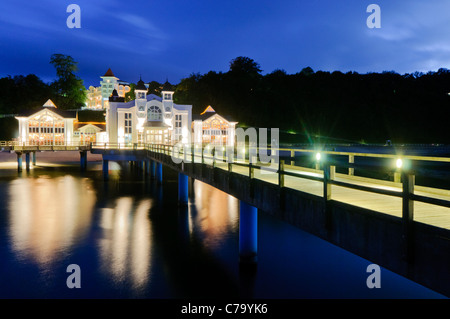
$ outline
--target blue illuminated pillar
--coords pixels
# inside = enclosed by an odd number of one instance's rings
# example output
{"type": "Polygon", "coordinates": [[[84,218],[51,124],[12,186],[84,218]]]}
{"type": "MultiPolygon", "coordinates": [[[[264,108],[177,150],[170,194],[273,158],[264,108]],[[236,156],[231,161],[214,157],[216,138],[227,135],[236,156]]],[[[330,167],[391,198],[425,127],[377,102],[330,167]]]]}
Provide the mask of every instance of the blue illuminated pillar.
{"type": "Polygon", "coordinates": [[[85,151],[81,151],[80,154],[80,166],[81,170],[85,170],[87,166],[87,152],[85,151]]]}
{"type": "Polygon", "coordinates": [[[22,153],[20,152],[16,152],[18,165],[18,171],[21,172],[22,170],[22,153]]]}
{"type": "Polygon", "coordinates": [[[25,153],[26,165],[26,169],[27,171],[30,170],[30,153],[28,152],[25,153]]]}
{"type": "Polygon", "coordinates": [[[188,176],[182,173],[179,173],[178,176],[178,200],[180,205],[187,205],[188,203],[188,190],[189,186],[188,181],[188,176]]]}
{"type": "Polygon", "coordinates": [[[152,179],[154,179],[156,175],[156,165],[155,161],[151,160],[150,163],[150,175],[152,179]]]}
{"type": "Polygon", "coordinates": [[[163,177],[162,174],[163,174],[162,163],[157,162],[156,165],[156,174],[157,182],[158,184],[162,184],[163,177]]]}
{"type": "Polygon", "coordinates": [[[110,177],[108,176],[109,174],[109,161],[104,159],[103,160],[103,172],[104,180],[106,180],[110,177]]]}
{"type": "Polygon", "coordinates": [[[239,234],[239,247],[240,263],[257,263],[257,208],[243,201],[240,201],[239,234]]]}
{"type": "Polygon", "coordinates": [[[150,171],[150,162],[149,160],[145,160],[145,174],[146,176],[149,175],[150,171]]]}

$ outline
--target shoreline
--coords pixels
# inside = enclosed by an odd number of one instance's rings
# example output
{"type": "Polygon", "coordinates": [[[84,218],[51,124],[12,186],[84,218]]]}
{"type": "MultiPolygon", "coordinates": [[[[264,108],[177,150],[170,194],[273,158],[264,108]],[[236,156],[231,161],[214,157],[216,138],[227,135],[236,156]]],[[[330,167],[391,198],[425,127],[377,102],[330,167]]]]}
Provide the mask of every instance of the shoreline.
{"type": "MultiPolygon", "coordinates": [[[[36,152],[36,163],[43,162],[48,163],[59,164],[80,163],[80,156],[78,151],[43,151],[41,152],[36,152]]],[[[17,155],[13,152],[0,152],[0,163],[10,163],[12,162],[17,163],[17,155]]],[[[87,158],[88,162],[102,162],[102,155],[98,154],[92,154],[89,152],[87,152],[87,158]]],[[[23,155],[23,162],[25,165],[25,158],[23,155]]]]}
{"type": "MultiPolygon", "coordinates": [[[[42,171],[48,168],[50,169],[59,168],[75,168],[80,166],[80,155],[78,151],[45,151],[43,152],[36,152],[36,165],[30,164],[30,169],[42,171]]],[[[13,152],[0,152],[0,171],[3,171],[2,176],[7,176],[14,171],[16,174],[18,165],[17,160],[17,155],[13,152]]],[[[98,154],[92,154],[88,151],[87,156],[88,170],[100,170],[102,163],[102,155],[98,154]]],[[[26,172],[25,156],[22,156],[22,170],[26,172]]]]}

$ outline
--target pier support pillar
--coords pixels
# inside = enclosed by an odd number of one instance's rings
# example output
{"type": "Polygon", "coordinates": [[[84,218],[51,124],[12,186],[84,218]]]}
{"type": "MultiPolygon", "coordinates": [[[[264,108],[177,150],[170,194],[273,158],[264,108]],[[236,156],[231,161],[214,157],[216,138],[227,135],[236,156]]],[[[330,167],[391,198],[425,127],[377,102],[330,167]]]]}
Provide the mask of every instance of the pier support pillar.
{"type": "Polygon", "coordinates": [[[187,205],[188,203],[188,193],[189,185],[188,180],[189,180],[188,176],[182,173],[178,173],[178,200],[180,205],[187,205]]]}
{"type": "Polygon", "coordinates": [[[32,152],[32,165],[35,166],[36,166],[36,152],[32,152]]]}
{"type": "Polygon", "coordinates": [[[257,259],[257,208],[243,201],[239,201],[240,206],[239,229],[239,246],[240,264],[252,264],[256,265],[257,259]]]}
{"type": "Polygon", "coordinates": [[[151,160],[150,161],[150,175],[153,180],[156,176],[156,165],[155,161],[151,160]]]}
{"type": "Polygon", "coordinates": [[[145,174],[146,176],[149,175],[150,171],[150,162],[151,161],[147,160],[145,162],[144,160],[145,168],[145,174]]]}
{"type": "Polygon", "coordinates": [[[80,167],[82,171],[86,170],[87,166],[87,151],[80,151],[80,167]]]}
{"type": "Polygon", "coordinates": [[[30,152],[26,152],[25,154],[26,166],[26,170],[29,171],[30,169],[30,152]]]}
{"type": "Polygon", "coordinates": [[[163,170],[162,163],[157,162],[156,165],[156,176],[157,182],[158,184],[162,184],[163,176],[162,178],[163,170]]]}
{"type": "Polygon", "coordinates": [[[109,161],[107,160],[103,160],[103,174],[104,180],[107,180],[109,177],[109,161]]]}
{"type": "Polygon", "coordinates": [[[18,167],[18,171],[21,172],[22,170],[22,153],[20,152],[16,152],[17,158],[18,167]]]}

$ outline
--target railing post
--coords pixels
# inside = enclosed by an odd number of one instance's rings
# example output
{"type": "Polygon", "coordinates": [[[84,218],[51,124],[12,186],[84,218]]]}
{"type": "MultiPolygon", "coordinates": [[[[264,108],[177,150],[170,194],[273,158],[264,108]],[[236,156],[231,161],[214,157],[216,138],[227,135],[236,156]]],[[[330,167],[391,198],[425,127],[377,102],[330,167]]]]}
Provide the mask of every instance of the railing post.
{"type": "Polygon", "coordinates": [[[330,234],[332,230],[332,218],[330,202],[331,198],[331,170],[332,172],[331,166],[327,163],[323,163],[323,200],[324,204],[325,222],[325,227],[328,232],[328,234],[330,234]]]}
{"type": "Polygon", "coordinates": [[[284,160],[279,159],[278,176],[278,183],[279,187],[284,187],[285,183],[284,168],[284,160]]]}
{"type": "Polygon", "coordinates": [[[332,165],[331,167],[330,165],[330,180],[335,180],[335,178],[336,166],[332,165]]]}
{"type": "Polygon", "coordinates": [[[395,171],[394,174],[394,182],[397,183],[401,183],[402,173],[398,171],[395,171]]]}
{"type": "Polygon", "coordinates": [[[254,168],[252,164],[252,162],[253,161],[249,160],[249,178],[252,179],[254,178],[254,168]]]}
{"type": "Polygon", "coordinates": [[[201,164],[204,164],[204,147],[202,147],[201,150],[201,164]]]}
{"type": "Polygon", "coordinates": [[[323,170],[323,196],[325,201],[329,201],[331,198],[331,189],[330,176],[331,168],[329,164],[328,163],[324,163],[323,170]]]}
{"type": "Polygon", "coordinates": [[[291,160],[290,161],[290,165],[293,165],[291,166],[295,165],[295,150],[291,150],[290,153],[291,160]]]}
{"type": "MultiPolygon", "coordinates": [[[[354,155],[349,155],[348,163],[351,164],[355,163],[354,162],[354,155]]],[[[353,167],[349,167],[348,170],[348,175],[354,175],[354,169],[353,167]]]]}
{"type": "Polygon", "coordinates": [[[408,263],[411,263],[413,258],[413,236],[414,206],[414,202],[412,198],[414,194],[415,176],[406,172],[402,171],[401,175],[402,175],[403,192],[402,201],[402,212],[403,234],[404,252],[404,256],[403,256],[408,263]]]}
{"type": "Polygon", "coordinates": [[[232,172],[232,166],[234,154],[234,149],[230,148],[232,147],[227,146],[227,154],[228,170],[230,172],[232,172]]]}

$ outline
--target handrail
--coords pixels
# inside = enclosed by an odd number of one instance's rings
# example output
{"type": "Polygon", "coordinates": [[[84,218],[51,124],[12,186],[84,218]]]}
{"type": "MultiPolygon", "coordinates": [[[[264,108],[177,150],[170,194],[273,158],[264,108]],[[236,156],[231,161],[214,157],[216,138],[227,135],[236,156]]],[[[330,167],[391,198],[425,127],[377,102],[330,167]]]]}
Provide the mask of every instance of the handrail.
{"type": "Polygon", "coordinates": [[[316,164],[315,172],[320,174],[315,176],[296,172],[285,168],[285,161],[295,162],[289,167],[298,167],[295,163],[298,154],[315,153],[319,151],[310,149],[263,148],[259,149],[255,147],[247,148],[237,162],[234,156],[240,154],[241,149],[235,146],[231,148],[227,146],[217,152],[213,146],[210,150],[203,145],[190,144],[181,146],[168,144],[130,143],[103,143],[99,142],[87,144],[83,143],[72,143],[61,145],[34,145],[17,141],[0,141],[0,146],[22,147],[27,146],[41,146],[45,147],[52,146],[70,146],[87,147],[91,150],[95,149],[112,150],[144,150],[159,154],[171,155],[178,154],[180,160],[186,163],[191,162],[195,163],[208,164],[211,160],[214,168],[218,162],[228,163],[228,170],[232,173],[232,166],[239,166],[248,168],[249,177],[254,178],[254,169],[269,171],[278,175],[279,187],[284,188],[284,176],[288,176],[322,182],[324,186],[324,199],[327,203],[331,198],[331,185],[339,186],[372,193],[403,198],[403,203],[404,216],[413,216],[404,211],[412,208],[405,204],[409,200],[417,201],[444,207],[450,207],[450,201],[421,195],[414,194],[414,174],[414,170],[399,170],[393,167],[385,169],[396,174],[397,181],[404,189],[392,190],[362,185],[335,179],[330,176],[330,170],[335,171],[336,166],[349,169],[348,175],[354,175],[353,169],[363,169],[374,166],[355,162],[354,157],[365,157],[398,159],[398,158],[417,161],[427,161],[449,163],[450,157],[445,157],[366,153],[331,151],[320,151],[323,154],[349,157],[348,163],[339,163],[330,159],[316,164]],[[277,169],[267,163],[248,161],[249,156],[259,157],[259,151],[278,155],[277,169]],[[281,156],[280,152],[290,152],[290,156],[281,156]],[[233,155],[230,160],[228,151],[233,155]],[[402,177],[402,183],[400,183],[400,173],[402,177]],[[198,157],[202,160],[197,162],[198,157]]]}
{"type": "MultiPolygon", "coordinates": [[[[399,180],[395,181],[401,184],[403,189],[393,190],[367,186],[338,180],[331,178],[330,174],[331,170],[335,171],[336,167],[333,161],[321,164],[322,169],[315,168],[317,172],[322,172],[322,176],[316,176],[298,173],[286,170],[284,164],[285,160],[291,161],[296,159],[295,152],[307,152],[312,153],[318,151],[312,150],[297,150],[287,149],[291,152],[294,152],[294,156],[280,156],[278,163],[277,170],[259,163],[228,161],[228,170],[232,173],[232,165],[239,166],[248,168],[248,177],[254,178],[254,169],[259,169],[271,171],[278,174],[278,184],[280,188],[284,188],[284,176],[289,176],[323,182],[323,199],[326,206],[331,199],[331,185],[349,188],[357,190],[400,198],[402,199],[402,219],[406,238],[414,218],[413,215],[414,205],[408,205],[409,201],[416,201],[444,207],[450,207],[450,201],[421,195],[414,194],[414,170],[401,170],[390,168],[398,176],[402,175],[402,181],[399,180]]],[[[423,161],[450,162],[450,158],[444,157],[411,156],[401,156],[393,154],[374,154],[343,152],[324,151],[324,154],[353,156],[348,164],[339,163],[339,165],[350,169],[359,168],[368,166],[354,163],[354,157],[358,156],[396,159],[400,158],[405,159],[423,161]]],[[[213,159],[213,166],[216,158],[214,154],[205,157],[203,148],[196,150],[193,146],[185,148],[192,159],[201,155],[203,164],[205,158],[213,159]]],[[[274,149],[278,154],[282,150],[286,151],[286,149],[274,149]]],[[[156,151],[159,148],[154,146],[149,148],[156,151]]],[[[175,146],[168,146],[173,152],[175,146]]],[[[239,150],[233,148],[233,155],[239,150]]],[[[228,158],[223,154],[222,159],[228,160],[228,158]]],[[[180,154],[184,154],[184,149],[180,154]]]]}

